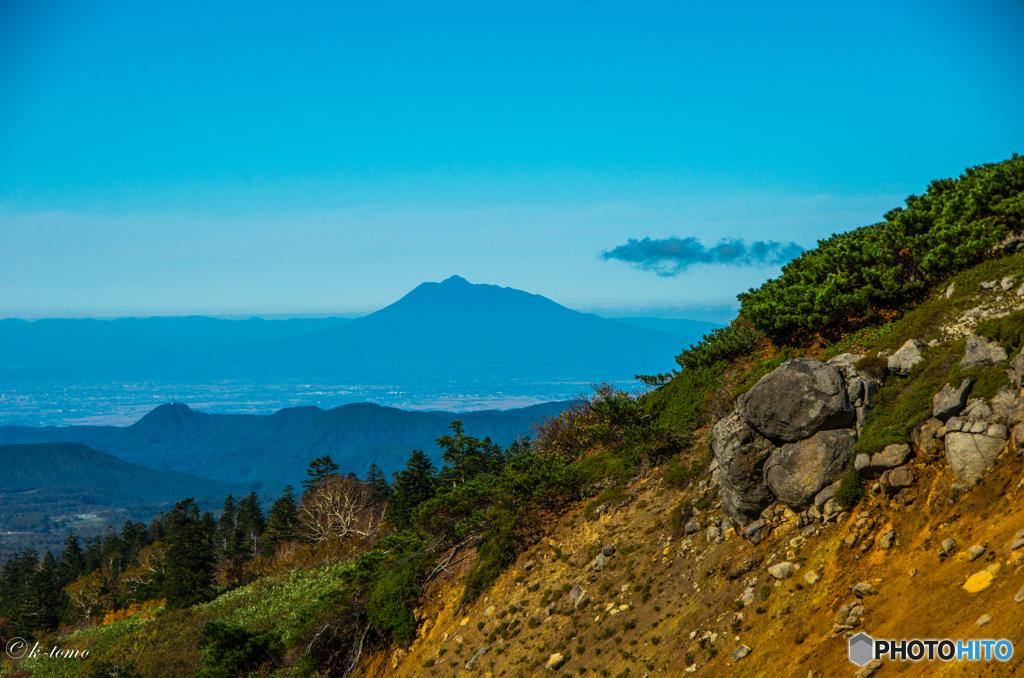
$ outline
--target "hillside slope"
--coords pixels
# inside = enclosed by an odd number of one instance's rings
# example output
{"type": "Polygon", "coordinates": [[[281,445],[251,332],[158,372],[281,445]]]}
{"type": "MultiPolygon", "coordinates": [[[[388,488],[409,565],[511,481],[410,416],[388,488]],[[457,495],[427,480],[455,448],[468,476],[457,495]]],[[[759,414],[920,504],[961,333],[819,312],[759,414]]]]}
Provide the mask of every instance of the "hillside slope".
{"type": "MultiPolygon", "coordinates": [[[[72,669],[30,659],[14,667],[40,677],[126,669],[151,678],[188,675],[377,676],[440,678],[759,676],[1008,676],[1018,667],[1014,661],[850,661],[849,648],[863,633],[878,640],[1024,641],[1024,503],[1024,159],[1016,157],[934,184],[877,224],[834,236],[786,267],[782,276],[743,296],[740,318],[676,357],[680,370],[646,378],[656,388],[639,397],[608,387],[543,423],[532,446],[499,451],[457,431],[440,441],[445,469],[413,454],[393,483],[324,475],[303,499],[305,542],[291,541],[247,562],[245,581],[232,560],[221,561],[219,582],[196,597],[166,585],[167,598],[140,612],[129,590],[108,623],[64,627],[21,624],[95,651],[88,663],[72,669]],[[323,509],[360,503],[341,528],[325,535],[323,509]]],[[[124,583],[115,572],[94,570],[88,576],[124,583]]]]}

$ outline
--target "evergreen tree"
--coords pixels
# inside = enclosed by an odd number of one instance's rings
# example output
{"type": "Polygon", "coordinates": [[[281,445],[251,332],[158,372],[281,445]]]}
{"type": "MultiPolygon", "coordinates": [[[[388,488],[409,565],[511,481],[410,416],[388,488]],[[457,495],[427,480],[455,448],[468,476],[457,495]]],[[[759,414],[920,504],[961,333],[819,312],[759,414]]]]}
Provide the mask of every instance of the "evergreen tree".
{"type": "Polygon", "coordinates": [[[199,511],[192,498],[175,503],[174,509],[168,513],[164,521],[167,539],[170,544],[167,554],[165,594],[171,607],[185,607],[207,600],[213,584],[214,564],[213,536],[216,524],[210,512],[200,516],[199,511]]]}
{"type": "Polygon", "coordinates": [[[450,480],[453,486],[462,484],[476,475],[499,472],[504,463],[504,456],[499,446],[493,444],[488,437],[481,441],[465,434],[461,420],[455,420],[449,427],[453,434],[437,438],[436,442],[442,450],[443,461],[450,466],[442,470],[442,477],[445,481],[450,480]]]}
{"type": "Polygon", "coordinates": [[[270,555],[275,551],[278,545],[286,541],[294,540],[298,538],[300,523],[298,512],[298,505],[293,487],[289,485],[285,489],[283,495],[273,504],[267,518],[266,529],[263,546],[263,555],[270,555]]]}
{"type": "Polygon", "coordinates": [[[237,516],[240,536],[245,552],[252,557],[258,556],[262,538],[266,528],[266,523],[256,492],[252,492],[240,502],[237,516]]]}
{"type": "Polygon", "coordinates": [[[85,573],[85,560],[84,553],[81,547],[79,539],[75,531],[71,531],[66,539],[61,559],[63,564],[63,577],[65,584],[73,581],[85,573]]]}
{"type": "Polygon", "coordinates": [[[370,485],[378,496],[386,498],[391,496],[392,489],[386,478],[378,466],[375,463],[370,466],[366,476],[365,482],[370,485]]]}
{"type": "Polygon", "coordinates": [[[307,470],[308,478],[301,483],[306,490],[317,484],[329,476],[337,474],[340,471],[338,465],[334,463],[329,455],[325,455],[311,461],[307,470]]]}
{"type": "Polygon", "coordinates": [[[221,560],[229,560],[241,552],[242,546],[241,531],[239,530],[237,505],[232,495],[228,495],[224,503],[223,509],[217,524],[216,533],[216,550],[221,560]]]}
{"type": "Polygon", "coordinates": [[[48,551],[40,567],[30,575],[24,594],[26,615],[29,619],[29,627],[33,630],[55,630],[63,619],[67,601],[60,581],[59,561],[48,551]]]}
{"type": "Polygon", "coordinates": [[[422,503],[433,497],[435,493],[434,482],[436,475],[436,470],[429,457],[422,451],[414,450],[407,461],[406,468],[398,472],[393,489],[392,501],[388,508],[388,517],[397,527],[406,528],[411,524],[411,517],[414,510],[422,503]]]}
{"type": "Polygon", "coordinates": [[[36,611],[28,605],[28,592],[39,561],[37,552],[30,548],[14,554],[0,569],[0,616],[8,619],[16,629],[29,631],[36,627],[35,622],[36,611]]]}

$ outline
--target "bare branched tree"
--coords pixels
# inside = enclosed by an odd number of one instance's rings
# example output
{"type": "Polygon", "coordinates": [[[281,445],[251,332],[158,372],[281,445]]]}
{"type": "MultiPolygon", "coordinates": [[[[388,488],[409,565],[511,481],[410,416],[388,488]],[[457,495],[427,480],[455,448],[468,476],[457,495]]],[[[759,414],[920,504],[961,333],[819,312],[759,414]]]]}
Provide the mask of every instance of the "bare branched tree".
{"type": "Polygon", "coordinates": [[[330,539],[371,538],[376,536],[383,522],[388,501],[376,494],[370,485],[354,478],[332,474],[310,484],[303,496],[300,510],[308,537],[316,543],[330,539]]]}

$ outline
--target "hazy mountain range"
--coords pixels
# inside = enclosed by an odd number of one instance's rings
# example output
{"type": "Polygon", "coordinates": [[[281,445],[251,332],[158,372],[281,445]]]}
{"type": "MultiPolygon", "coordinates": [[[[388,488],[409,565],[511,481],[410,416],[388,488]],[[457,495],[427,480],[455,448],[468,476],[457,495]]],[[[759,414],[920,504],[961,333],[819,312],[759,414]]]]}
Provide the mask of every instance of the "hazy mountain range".
{"type": "MultiPolygon", "coordinates": [[[[132,426],[0,427],[0,445],[44,443],[79,443],[127,461],[163,471],[174,471],[230,483],[243,483],[262,492],[278,492],[286,483],[298,487],[311,460],[328,453],[344,472],[354,472],[361,478],[374,462],[388,475],[402,466],[412,449],[424,450],[442,465],[434,439],[448,433],[448,425],[457,418],[463,420],[467,434],[507,446],[519,436],[529,433],[532,422],[563,411],[566,403],[550,403],[512,410],[463,413],[406,411],[365,403],[346,405],[326,411],[315,407],[288,408],[269,415],[206,414],[178,403],[159,406],[132,426]]],[[[146,495],[140,487],[133,491],[146,495]]]]}
{"type": "Polygon", "coordinates": [[[0,378],[9,383],[55,380],[181,379],[195,381],[226,379],[273,380],[290,379],[387,384],[466,382],[501,384],[527,380],[564,382],[631,379],[637,373],[663,372],[674,366],[673,357],[713,328],[711,323],[650,318],[608,319],[571,310],[542,296],[491,285],[474,285],[456,275],[440,283],[425,283],[384,309],[350,322],[340,318],[277,320],[223,320],[201,317],[89,320],[0,321],[0,378]]]}

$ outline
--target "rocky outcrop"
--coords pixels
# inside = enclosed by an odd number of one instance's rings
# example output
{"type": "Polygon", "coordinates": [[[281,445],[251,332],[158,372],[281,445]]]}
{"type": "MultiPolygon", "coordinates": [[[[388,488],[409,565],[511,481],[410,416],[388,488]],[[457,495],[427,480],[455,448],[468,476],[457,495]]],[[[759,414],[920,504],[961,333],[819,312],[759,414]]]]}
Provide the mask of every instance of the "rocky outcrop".
{"type": "Polygon", "coordinates": [[[943,422],[961,413],[966,406],[969,393],[974,384],[974,379],[968,378],[962,381],[959,387],[955,388],[947,384],[933,397],[933,417],[943,422]]]}
{"type": "Polygon", "coordinates": [[[855,416],[842,372],[836,367],[812,358],[798,358],[787,361],[771,373],[760,379],[756,385],[738,399],[738,411],[743,420],[766,438],[781,442],[796,442],[810,437],[820,431],[849,427],[854,424],[855,416]]]}
{"type": "Polygon", "coordinates": [[[960,369],[969,369],[974,367],[995,365],[1006,360],[1008,356],[1006,351],[998,343],[973,334],[968,337],[964,358],[960,364],[960,369]]]}
{"type": "Polygon", "coordinates": [[[878,390],[881,386],[881,382],[873,376],[857,370],[856,364],[866,356],[858,354],[844,353],[829,360],[828,364],[837,367],[843,374],[847,387],[847,394],[851,405],[855,410],[855,425],[859,434],[865,420],[867,411],[873,401],[878,390]]]}
{"type": "Polygon", "coordinates": [[[712,449],[718,465],[716,472],[720,490],[723,510],[741,526],[747,525],[776,499],[763,481],[764,465],[776,447],[745,422],[737,410],[719,422],[714,427],[712,437],[712,449]]]}
{"type": "Polygon", "coordinates": [[[924,344],[916,339],[910,339],[903,344],[900,349],[888,358],[888,368],[891,372],[905,377],[911,370],[916,365],[923,361],[923,357],[920,350],[924,348],[924,344]]]}
{"type": "Polygon", "coordinates": [[[803,511],[812,505],[817,494],[843,476],[856,440],[856,433],[848,428],[820,432],[803,441],[784,445],[773,452],[765,466],[764,477],[766,483],[778,499],[797,511],[803,511]]]}

